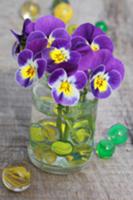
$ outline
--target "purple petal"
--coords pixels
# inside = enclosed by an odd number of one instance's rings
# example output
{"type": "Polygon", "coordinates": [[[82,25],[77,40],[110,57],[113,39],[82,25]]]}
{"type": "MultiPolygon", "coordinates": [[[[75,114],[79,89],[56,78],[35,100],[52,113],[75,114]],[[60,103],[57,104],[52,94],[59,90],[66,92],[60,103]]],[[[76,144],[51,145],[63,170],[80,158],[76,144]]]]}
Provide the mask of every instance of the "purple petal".
{"type": "Polygon", "coordinates": [[[91,85],[91,90],[94,96],[97,98],[103,99],[109,97],[111,94],[111,89],[109,85],[107,89],[105,92],[99,92],[99,90],[98,89],[94,89],[94,80],[92,81],[91,82],[90,87],[91,85]]]}
{"type": "Polygon", "coordinates": [[[25,32],[23,33],[29,35],[30,33],[34,31],[35,22],[33,22],[29,21],[31,22],[27,24],[23,32],[25,32]]]}
{"type": "Polygon", "coordinates": [[[21,75],[21,71],[19,68],[16,72],[16,80],[19,84],[20,85],[24,87],[28,87],[32,85],[33,81],[33,80],[28,79],[30,78],[26,79],[23,79],[21,75]]]}
{"type": "Polygon", "coordinates": [[[86,42],[86,41],[83,37],[79,36],[76,36],[72,38],[71,43],[72,41],[72,45],[71,49],[74,50],[78,51],[81,55],[83,55],[89,52],[87,51],[90,51],[90,47],[86,42]]]}
{"type": "Polygon", "coordinates": [[[37,59],[36,62],[37,68],[37,72],[39,80],[42,76],[43,76],[46,69],[46,60],[42,59],[37,59]]]}
{"type": "Polygon", "coordinates": [[[99,45],[100,49],[107,49],[111,51],[112,53],[113,49],[113,44],[111,39],[105,35],[100,35],[96,37],[95,37],[93,41],[94,45],[95,43],[99,45]]]}
{"type": "Polygon", "coordinates": [[[65,26],[64,22],[57,18],[53,16],[43,16],[45,17],[41,17],[36,21],[35,26],[35,30],[39,31],[38,30],[43,32],[44,33],[48,36],[49,36],[52,31],[57,28],[65,28],[65,26]]]}
{"type": "Polygon", "coordinates": [[[121,81],[121,76],[119,72],[115,70],[111,70],[113,71],[109,72],[109,83],[112,89],[115,89],[120,85],[121,81]]]}
{"type": "Polygon", "coordinates": [[[59,94],[55,88],[53,88],[52,91],[52,95],[55,100],[56,103],[59,104],[66,106],[73,106],[78,103],[80,95],[79,96],[79,91],[77,90],[75,90],[75,95],[71,97],[67,97],[62,93],[59,94]]]}
{"type": "Polygon", "coordinates": [[[71,51],[70,54],[70,58],[69,63],[78,64],[81,58],[81,57],[80,53],[79,53],[75,51],[71,51]]]}
{"type": "MultiPolygon", "coordinates": [[[[101,50],[97,52],[93,52],[93,54],[92,58],[89,59],[93,62],[89,63],[91,64],[91,67],[94,71],[99,65],[103,65],[106,66],[109,61],[112,57],[112,53],[108,50],[102,49],[101,50]]],[[[91,58],[91,55],[90,56],[91,58]]]]}
{"type": "Polygon", "coordinates": [[[64,69],[56,69],[50,76],[48,82],[49,86],[52,87],[57,83],[67,79],[67,75],[64,69]]]}
{"type": "Polygon", "coordinates": [[[91,76],[92,77],[93,77],[97,74],[101,72],[105,72],[105,66],[103,65],[101,65],[97,67],[93,72],[91,76]]]}
{"type": "Polygon", "coordinates": [[[78,69],[83,71],[87,71],[85,70],[89,71],[88,70],[93,68],[93,63],[95,60],[94,53],[91,49],[88,53],[82,56],[81,57],[79,64],[79,65],[78,69]]]}
{"type": "Polygon", "coordinates": [[[62,66],[61,63],[58,67],[58,68],[62,68],[66,71],[69,76],[73,74],[77,71],[78,67],[79,66],[75,63],[71,63],[67,62],[66,63],[62,63],[62,66]]]}
{"type": "Polygon", "coordinates": [[[50,35],[52,37],[56,39],[64,39],[69,41],[70,39],[70,37],[66,30],[63,28],[57,28],[59,29],[55,29],[50,35]]]}
{"type": "Polygon", "coordinates": [[[123,63],[119,60],[112,56],[108,61],[106,65],[106,71],[110,71],[115,70],[119,72],[121,76],[122,81],[124,78],[125,71],[123,63]]]}
{"type": "Polygon", "coordinates": [[[20,44],[19,46],[18,42],[15,42],[12,47],[12,54],[15,59],[17,55],[20,51],[20,44]]]}
{"type": "Polygon", "coordinates": [[[74,84],[75,84],[76,88],[79,89],[79,90],[84,88],[86,84],[88,79],[87,78],[86,74],[82,71],[78,71],[72,76],[70,76],[68,80],[70,80],[68,81],[74,84]]]}
{"type": "Polygon", "coordinates": [[[71,42],[69,40],[61,39],[56,39],[52,44],[51,46],[54,47],[58,48],[62,48],[69,49],[71,46],[71,42]]]}
{"type": "Polygon", "coordinates": [[[75,31],[73,34],[73,36],[82,36],[84,38],[91,44],[92,40],[93,42],[94,37],[98,36],[96,35],[104,34],[104,32],[100,29],[89,23],[85,23],[85,24],[80,25],[75,31]]]}
{"type": "Polygon", "coordinates": [[[32,59],[33,58],[33,54],[31,50],[27,49],[26,49],[22,51],[21,51],[19,55],[18,56],[18,62],[19,66],[24,66],[27,62],[27,61],[32,59]]]}
{"type": "Polygon", "coordinates": [[[36,32],[33,32],[29,35],[27,39],[26,48],[30,49],[34,54],[38,53],[43,50],[46,46],[47,44],[47,40],[45,36],[42,32],[38,31],[34,31],[36,32]]]}

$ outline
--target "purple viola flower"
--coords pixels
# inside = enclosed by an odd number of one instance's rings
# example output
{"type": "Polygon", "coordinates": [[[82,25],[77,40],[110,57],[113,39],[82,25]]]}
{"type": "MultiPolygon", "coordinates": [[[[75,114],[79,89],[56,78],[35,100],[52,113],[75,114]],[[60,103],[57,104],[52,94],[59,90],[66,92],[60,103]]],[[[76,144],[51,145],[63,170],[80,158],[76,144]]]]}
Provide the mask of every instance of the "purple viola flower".
{"type": "Polygon", "coordinates": [[[58,19],[53,16],[45,16],[38,19],[35,24],[35,31],[31,33],[27,39],[26,46],[28,49],[32,50],[35,56],[39,57],[41,56],[41,52],[45,47],[50,48],[55,41],[59,39],[64,39],[68,41],[70,41],[70,37],[66,30],[64,29],[65,25],[62,21],[58,19]]]}
{"type": "Polygon", "coordinates": [[[16,80],[20,85],[24,87],[28,87],[32,85],[33,81],[38,78],[41,79],[44,74],[46,67],[46,60],[42,59],[39,59],[33,60],[33,54],[31,50],[26,49],[22,51],[21,51],[19,55],[18,56],[18,63],[20,67],[19,68],[16,73],[16,80]]]}
{"type": "Polygon", "coordinates": [[[105,52],[100,53],[100,59],[96,61],[97,63],[97,67],[95,67],[91,75],[90,80],[91,89],[93,94],[96,98],[107,98],[111,93],[114,89],[118,88],[124,77],[124,67],[122,63],[111,55],[111,53],[107,51],[103,51],[105,52]]]}
{"type": "Polygon", "coordinates": [[[74,75],[70,76],[68,76],[64,69],[56,69],[51,75],[49,78],[48,84],[52,89],[52,95],[56,103],[59,104],[66,106],[73,106],[78,103],[80,96],[80,90],[82,90],[85,86],[87,82],[87,78],[85,73],[82,71],[77,71],[74,75]]]}
{"type": "Polygon", "coordinates": [[[12,54],[15,55],[19,53],[22,49],[24,49],[26,42],[26,40],[29,34],[33,31],[34,31],[34,23],[30,21],[32,20],[28,19],[25,19],[23,24],[22,33],[20,34],[16,33],[15,31],[11,30],[12,34],[14,35],[17,40],[14,44],[12,50],[12,54]]]}
{"type": "Polygon", "coordinates": [[[42,57],[46,59],[47,61],[47,72],[51,73],[54,70],[58,68],[63,68],[68,74],[69,75],[73,73],[77,70],[79,61],[80,61],[80,53],[79,53],[76,51],[71,50],[71,42],[69,40],[61,39],[57,39],[52,43],[51,48],[44,49],[42,53],[42,57]]]}
{"type": "Polygon", "coordinates": [[[92,60],[94,56],[98,52],[103,49],[107,49],[112,52],[113,50],[113,44],[111,39],[107,36],[105,34],[101,29],[89,23],[85,23],[78,27],[73,34],[73,38],[74,42],[72,42],[72,48],[73,50],[78,47],[75,45],[79,43],[78,39],[80,36],[80,41],[81,39],[83,45],[83,43],[87,42],[86,43],[85,49],[80,47],[79,50],[81,54],[82,52],[82,57],[79,64],[79,69],[82,70],[89,70],[87,69],[91,68],[90,63],[92,60]],[[87,47],[88,45],[88,49],[87,47]],[[85,40],[85,42],[84,41],[85,40]]]}

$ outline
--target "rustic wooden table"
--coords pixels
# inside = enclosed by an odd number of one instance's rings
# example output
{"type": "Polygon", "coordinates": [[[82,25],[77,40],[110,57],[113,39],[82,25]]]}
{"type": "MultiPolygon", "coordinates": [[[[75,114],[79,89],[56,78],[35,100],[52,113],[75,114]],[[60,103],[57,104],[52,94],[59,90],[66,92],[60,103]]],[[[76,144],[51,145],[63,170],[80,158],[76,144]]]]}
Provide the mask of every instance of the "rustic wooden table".
{"type": "MultiPolygon", "coordinates": [[[[31,165],[31,168],[33,172],[33,178],[31,187],[26,191],[18,194],[10,192],[3,186],[2,182],[0,182],[0,200],[83,200],[133,200],[133,147],[130,140],[124,145],[118,148],[113,158],[109,160],[100,160],[94,155],[86,169],[80,172],[71,175],[63,176],[51,175],[40,171],[31,165]]],[[[14,39],[8,30],[12,28],[20,30],[22,22],[18,14],[18,11],[24,0],[9,0],[11,1],[0,0],[0,169],[13,160],[27,159],[28,128],[31,115],[31,95],[30,91],[21,89],[17,86],[14,80],[14,73],[17,66],[11,55],[11,49],[14,39]]],[[[133,129],[133,65],[133,32],[133,0],[92,0],[71,0],[75,11],[73,22],[78,24],[89,21],[93,23],[100,19],[106,20],[109,25],[109,32],[115,43],[117,56],[122,59],[126,66],[126,78],[121,88],[113,94],[110,98],[99,103],[97,122],[97,130],[95,138],[96,141],[103,137],[103,132],[113,124],[119,122],[127,124],[130,129],[133,129]]],[[[39,0],[36,2],[40,3],[42,12],[44,15],[49,13],[48,9],[52,1],[39,0]]]]}

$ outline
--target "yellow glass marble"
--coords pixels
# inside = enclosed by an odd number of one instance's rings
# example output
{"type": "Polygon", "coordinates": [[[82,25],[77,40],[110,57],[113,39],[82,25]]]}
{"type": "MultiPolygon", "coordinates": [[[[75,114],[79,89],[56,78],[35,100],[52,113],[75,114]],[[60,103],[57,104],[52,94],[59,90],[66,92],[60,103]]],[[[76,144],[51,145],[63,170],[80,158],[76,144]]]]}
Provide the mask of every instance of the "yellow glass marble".
{"type": "Polygon", "coordinates": [[[37,18],[40,12],[40,7],[37,3],[30,1],[26,1],[21,7],[19,13],[20,11],[20,16],[24,19],[28,18],[33,20],[37,18]]]}
{"type": "Polygon", "coordinates": [[[63,23],[67,23],[72,19],[74,11],[73,10],[72,6],[70,4],[62,2],[63,3],[58,4],[54,9],[53,12],[54,16],[62,20],[63,21],[65,22],[63,23]]]}
{"type": "Polygon", "coordinates": [[[2,179],[3,183],[7,189],[8,189],[15,192],[20,192],[25,190],[30,186],[31,182],[31,174],[29,170],[25,164],[12,164],[8,166],[3,169],[2,175],[2,179]]]}

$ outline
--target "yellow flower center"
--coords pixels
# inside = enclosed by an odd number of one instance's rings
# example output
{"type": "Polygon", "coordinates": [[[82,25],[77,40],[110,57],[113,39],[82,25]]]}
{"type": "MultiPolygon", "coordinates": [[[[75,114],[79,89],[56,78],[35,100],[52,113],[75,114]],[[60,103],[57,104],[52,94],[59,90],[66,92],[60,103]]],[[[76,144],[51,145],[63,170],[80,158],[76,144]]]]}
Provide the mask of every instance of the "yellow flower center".
{"type": "Polygon", "coordinates": [[[65,95],[70,96],[72,92],[72,85],[67,81],[63,81],[65,82],[62,82],[59,88],[59,93],[62,93],[62,91],[65,95]]]}
{"type": "Polygon", "coordinates": [[[91,44],[91,48],[93,51],[97,51],[101,48],[100,47],[98,44],[94,43],[91,44]]]}
{"type": "Polygon", "coordinates": [[[94,83],[94,89],[97,89],[101,92],[105,92],[107,90],[108,84],[107,80],[105,79],[104,75],[100,75],[99,77],[99,75],[95,78],[94,83]]]}
{"type": "Polygon", "coordinates": [[[54,37],[50,36],[49,35],[48,41],[47,48],[50,48],[55,39],[54,37]]]}
{"type": "Polygon", "coordinates": [[[25,79],[29,78],[32,79],[34,78],[36,74],[36,70],[34,66],[28,65],[24,67],[21,69],[22,78],[23,77],[25,79]]]}
{"type": "Polygon", "coordinates": [[[50,56],[52,60],[53,60],[55,64],[57,64],[68,61],[70,57],[69,54],[69,52],[65,49],[64,48],[58,49],[56,48],[50,52],[50,56]]]}

